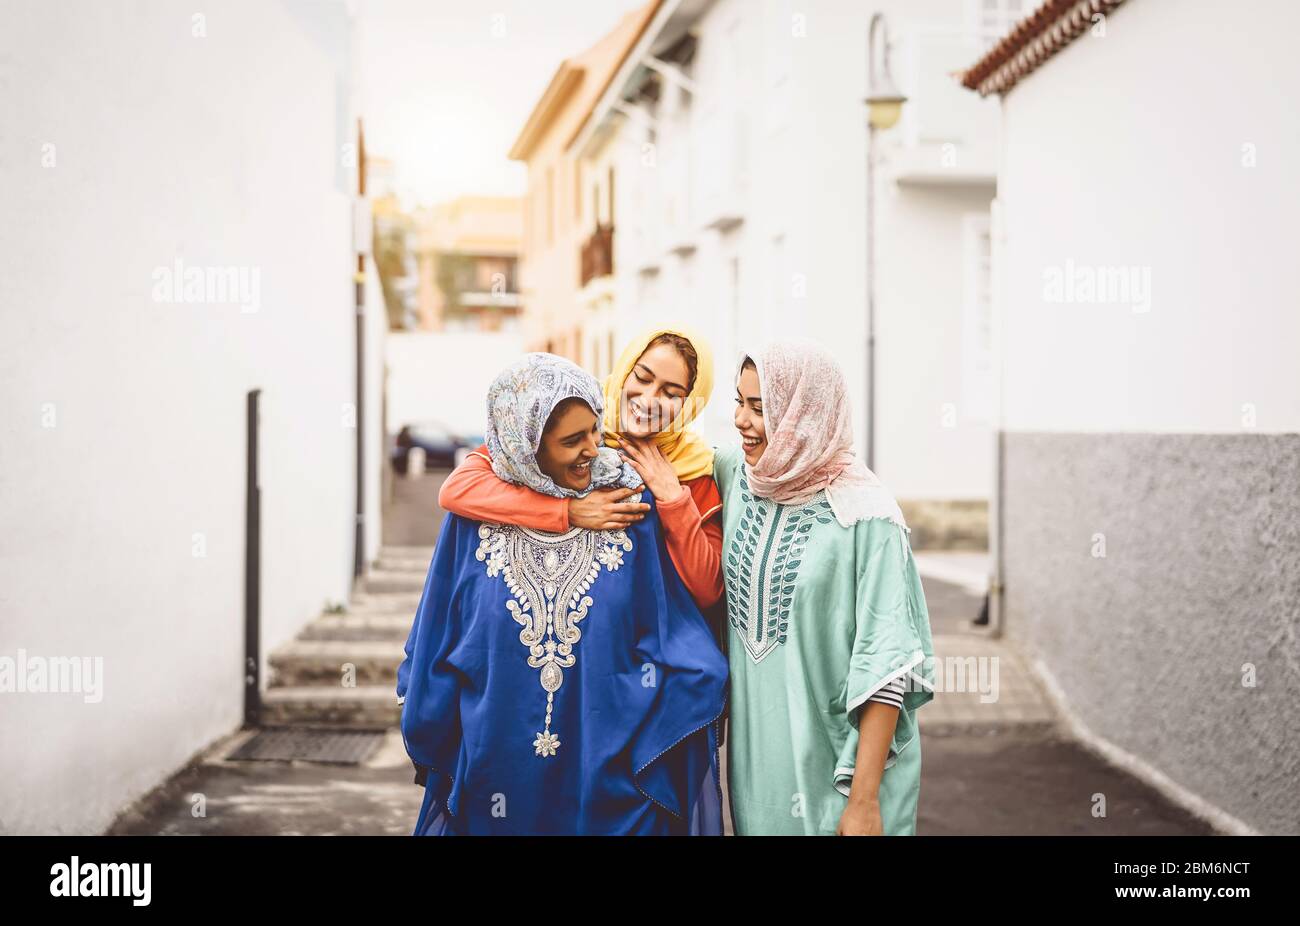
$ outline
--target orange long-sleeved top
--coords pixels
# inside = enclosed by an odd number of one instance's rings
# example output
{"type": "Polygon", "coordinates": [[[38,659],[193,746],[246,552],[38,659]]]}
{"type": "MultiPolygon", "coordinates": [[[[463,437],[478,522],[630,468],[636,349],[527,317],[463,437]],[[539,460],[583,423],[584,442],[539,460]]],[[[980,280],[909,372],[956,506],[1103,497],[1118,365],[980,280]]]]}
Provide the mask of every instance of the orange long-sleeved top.
{"type": "MultiPolygon", "coordinates": [[[[720,493],[712,476],[704,476],[682,483],[689,489],[674,500],[657,504],[670,558],[688,591],[701,609],[710,607],[720,599],[724,589],[721,566],[722,534],[720,493]]],[[[558,533],[569,529],[567,498],[549,496],[501,480],[493,470],[487,448],[483,444],[447,477],[440,490],[439,505],[448,511],[479,521],[517,524],[539,530],[558,533]]]]}

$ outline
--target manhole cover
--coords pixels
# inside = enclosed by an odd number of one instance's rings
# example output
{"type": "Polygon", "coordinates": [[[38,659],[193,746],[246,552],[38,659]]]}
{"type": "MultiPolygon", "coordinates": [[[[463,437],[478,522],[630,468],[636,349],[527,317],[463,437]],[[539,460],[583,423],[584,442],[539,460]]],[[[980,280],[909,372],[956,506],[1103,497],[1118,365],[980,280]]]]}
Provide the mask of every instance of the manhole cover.
{"type": "Polygon", "coordinates": [[[382,731],[347,731],[306,729],[271,728],[261,730],[226,757],[232,761],[278,761],[299,760],[335,764],[359,764],[371,756],[382,742],[386,734],[382,731]]]}

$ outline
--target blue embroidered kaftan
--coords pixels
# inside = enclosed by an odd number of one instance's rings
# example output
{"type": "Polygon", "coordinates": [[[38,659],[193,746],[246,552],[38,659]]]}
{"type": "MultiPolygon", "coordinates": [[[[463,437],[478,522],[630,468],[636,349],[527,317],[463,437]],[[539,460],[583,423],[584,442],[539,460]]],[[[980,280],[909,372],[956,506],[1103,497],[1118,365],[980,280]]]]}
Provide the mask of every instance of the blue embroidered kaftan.
{"type": "Polygon", "coordinates": [[[555,535],[514,526],[483,524],[450,514],[445,519],[398,674],[397,695],[404,700],[401,728],[409,756],[425,777],[426,795],[413,834],[595,834],[720,835],[722,826],[717,721],[724,707],[728,664],[666,554],[652,498],[646,519],[621,531],[572,530],[555,535]]]}

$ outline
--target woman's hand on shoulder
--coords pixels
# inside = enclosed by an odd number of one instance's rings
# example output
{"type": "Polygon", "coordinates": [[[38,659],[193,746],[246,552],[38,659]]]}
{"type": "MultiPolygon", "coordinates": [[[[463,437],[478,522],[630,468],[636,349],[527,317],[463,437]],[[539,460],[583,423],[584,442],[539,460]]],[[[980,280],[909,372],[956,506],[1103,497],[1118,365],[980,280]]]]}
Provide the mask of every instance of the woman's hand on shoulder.
{"type": "Polygon", "coordinates": [[[598,489],[581,498],[569,498],[568,503],[568,519],[570,527],[577,527],[592,530],[609,530],[622,529],[643,519],[651,507],[645,503],[631,503],[623,501],[640,490],[620,487],[605,489],[598,489]]]}

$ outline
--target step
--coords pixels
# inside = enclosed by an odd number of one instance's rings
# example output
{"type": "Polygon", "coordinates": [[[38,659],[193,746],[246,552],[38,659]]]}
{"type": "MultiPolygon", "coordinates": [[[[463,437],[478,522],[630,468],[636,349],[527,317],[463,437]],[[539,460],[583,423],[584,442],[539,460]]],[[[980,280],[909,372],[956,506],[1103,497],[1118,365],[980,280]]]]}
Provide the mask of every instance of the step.
{"type": "Polygon", "coordinates": [[[419,558],[382,555],[372,564],[372,570],[412,573],[417,573],[422,577],[427,574],[432,558],[419,558]]]}
{"type": "Polygon", "coordinates": [[[318,687],[285,687],[268,689],[263,696],[263,723],[269,725],[319,726],[352,729],[382,729],[400,726],[401,706],[397,703],[395,687],[377,685],[347,688],[340,686],[318,687]]]}
{"type": "Polygon", "coordinates": [[[381,552],[371,564],[371,569],[392,569],[400,571],[421,572],[427,572],[433,557],[432,551],[426,556],[415,554],[385,553],[381,552]]]}
{"type": "Polygon", "coordinates": [[[427,573],[404,572],[385,570],[373,570],[364,578],[363,587],[366,592],[371,594],[382,593],[401,593],[422,592],[427,573]]]}
{"type": "Polygon", "coordinates": [[[386,546],[381,547],[379,559],[391,559],[417,561],[421,562],[427,567],[431,560],[435,548],[431,546],[386,546]]]}
{"type": "Polygon", "coordinates": [[[343,665],[350,663],[355,667],[354,681],[358,686],[396,684],[396,669],[405,657],[404,646],[405,638],[386,640],[338,640],[296,639],[278,649],[269,656],[272,687],[293,687],[309,685],[339,686],[343,678],[343,665]]]}
{"type": "Polygon", "coordinates": [[[303,640],[329,640],[346,641],[373,640],[377,641],[396,640],[404,643],[415,618],[413,609],[410,613],[352,613],[323,615],[303,630],[298,637],[303,640]]]}
{"type": "MultiPolygon", "coordinates": [[[[354,594],[346,612],[339,612],[353,615],[370,614],[374,615],[403,613],[413,615],[418,608],[423,588],[416,592],[380,593],[358,592],[354,594]]],[[[328,613],[321,616],[334,616],[328,613]]]]}

